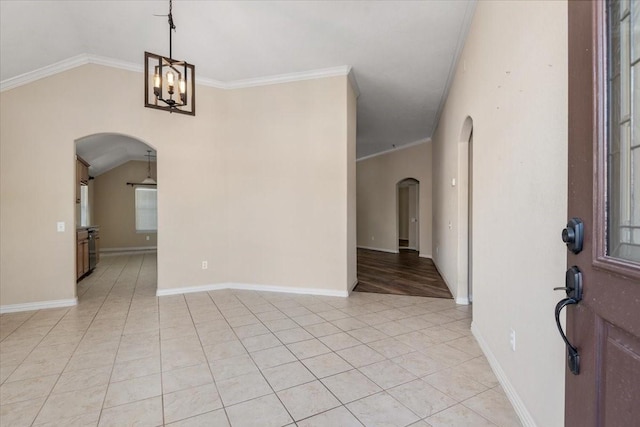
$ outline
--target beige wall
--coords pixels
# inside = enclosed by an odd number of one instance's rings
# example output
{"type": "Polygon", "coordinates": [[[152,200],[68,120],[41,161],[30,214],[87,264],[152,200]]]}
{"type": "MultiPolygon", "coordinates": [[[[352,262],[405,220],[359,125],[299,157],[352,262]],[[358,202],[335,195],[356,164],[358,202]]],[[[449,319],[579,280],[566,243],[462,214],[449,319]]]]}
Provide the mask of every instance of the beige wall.
{"type": "Polygon", "coordinates": [[[434,260],[457,296],[466,297],[466,289],[458,289],[464,267],[460,262],[466,249],[466,236],[461,236],[463,214],[460,209],[463,185],[451,186],[451,179],[465,176],[459,168],[465,156],[463,125],[469,115],[473,120],[473,275],[474,303],[472,328],[503,381],[519,412],[530,426],[563,426],[565,354],[553,317],[553,308],[560,296],[551,289],[563,283],[567,252],[558,236],[566,221],[567,191],[567,5],[564,1],[538,1],[506,2],[478,1],[473,20],[433,142],[434,188],[434,260]],[[516,352],[509,349],[510,328],[516,331],[516,352]]]}
{"type": "Polygon", "coordinates": [[[93,194],[94,202],[91,217],[92,225],[100,225],[100,234],[101,250],[129,248],[156,247],[157,243],[157,233],[136,233],[135,218],[135,189],[125,183],[129,182],[140,182],[147,177],[147,162],[141,161],[129,161],[98,176],[93,181],[93,194]]]}
{"type": "MultiPolygon", "coordinates": [[[[274,85],[237,90],[227,94],[230,98],[224,113],[226,160],[223,172],[228,182],[224,201],[213,196],[213,208],[226,207],[225,230],[228,234],[226,249],[228,253],[228,274],[225,281],[244,283],[345,291],[349,284],[345,252],[348,246],[348,174],[347,159],[355,147],[348,144],[347,77],[282,85],[274,85]]],[[[195,229],[194,235],[203,235],[195,229]]],[[[165,168],[161,159],[160,168],[165,168]]]]}
{"type": "Polygon", "coordinates": [[[171,115],[142,107],[140,97],[141,74],[94,65],[86,65],[0,94],[0,159],[1,305],[75,298],[74,194],[75,139],[102,132],[118,132],[141,140],[158,151],[158,182],[162,183],[158,197],[158,290],[233,282],[346,292],[352,261],[343,255],[349,248],[348,233],[351,193],[347,184],[348,162],[356,148],[348,140],[348,80],[345,76],[226,91],[198,85],[198,116],[171,115]],[[56,221],[65,221],[67,232],[56,232],[56,221]],[[208,260],[209,269],[201,270],[201,261],[208,260]],[[117,85],[103,85],[104,81],[118,81],[117,85]]]}
{"type": "Polygon", "coordinates": [[[419,191],[419,240],[420,256],[431,257],[432,240],[432,206],[431,143],[429,141],[417,145],[366,159],[357,162],[357,243],[359,247],[371,248],[385,251],[398,252],[398,219],[397,184],[405,178],[415,178],[420,182],[419,191]]]}

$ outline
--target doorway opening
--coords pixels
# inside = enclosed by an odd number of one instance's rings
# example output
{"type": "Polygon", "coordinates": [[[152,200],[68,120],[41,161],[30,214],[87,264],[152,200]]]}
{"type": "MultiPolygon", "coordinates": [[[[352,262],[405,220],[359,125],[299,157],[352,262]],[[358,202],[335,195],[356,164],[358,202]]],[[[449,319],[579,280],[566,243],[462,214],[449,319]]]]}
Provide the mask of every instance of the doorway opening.
{"type": "Polygon", "coordinates": [[[419,251],[419,181],[413,178],[406,178],[397,183],[396,190],[397,198],[397,236],[398,250],[406,250],[419,251]]]}
{"type": "Polygon", "coordinates": [[[473,300],[473,193],[473,119],[468,116],[463,124],[459,146],[459,219],[460,223],[459,246],[459,257],[460,261],[459,268],[459,284],[457,300],[458,304],[471,304],[473,300]]]}
{"type": "Polygon", "coordinates": [[[155,148],[139,139],[116,133],[99,133],[80,138],[75,141],[76,161],[76,213],[77,245],[76,249],[78,296],[83,294],[109,266],[131,259],[140,264],[142,271],[147,271],[148,285],[157,288],[157,263],[156,259],[158,236],[157,213],[157,154],[155,148]],[[87,266],[84,259],[87,249],[81,241],[85,236],[87,230],[87,245],[90,249],[88,259],[93,261],[87,266]],[[86,177],[80,181],[80,169],[86,177]]]}

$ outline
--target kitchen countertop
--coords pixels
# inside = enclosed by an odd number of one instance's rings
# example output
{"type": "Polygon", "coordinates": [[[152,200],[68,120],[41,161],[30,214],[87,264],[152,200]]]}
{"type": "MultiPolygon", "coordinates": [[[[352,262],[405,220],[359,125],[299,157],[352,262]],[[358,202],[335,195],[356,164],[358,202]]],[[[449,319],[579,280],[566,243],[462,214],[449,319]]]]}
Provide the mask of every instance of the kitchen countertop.
{"type": "Polygon", "coordinates": [[[82,231],[92,229],[98,229],[101,227],[97,225],[92,225],[90,226],[84,226],[76,227],[76,231],[82,231]]]}

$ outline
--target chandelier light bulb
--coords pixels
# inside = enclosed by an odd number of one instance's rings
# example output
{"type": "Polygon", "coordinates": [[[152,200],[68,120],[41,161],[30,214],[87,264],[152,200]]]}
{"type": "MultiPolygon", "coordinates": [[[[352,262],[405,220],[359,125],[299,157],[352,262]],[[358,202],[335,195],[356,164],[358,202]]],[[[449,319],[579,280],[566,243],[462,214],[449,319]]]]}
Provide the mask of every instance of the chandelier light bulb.
{"type": "Polygon", "coordinates": [[[161,77],[159,73],[155,73],[154,76],[154,92],[156,96],[160,96],[161,84],[161,77]]]}
{"type": "Polygon", "coordinates": [[[169,89],[169,93],[171,94],[173,93],[175,76],[173,72],[170,71],[166,73],[168,87],[169,89]]]}

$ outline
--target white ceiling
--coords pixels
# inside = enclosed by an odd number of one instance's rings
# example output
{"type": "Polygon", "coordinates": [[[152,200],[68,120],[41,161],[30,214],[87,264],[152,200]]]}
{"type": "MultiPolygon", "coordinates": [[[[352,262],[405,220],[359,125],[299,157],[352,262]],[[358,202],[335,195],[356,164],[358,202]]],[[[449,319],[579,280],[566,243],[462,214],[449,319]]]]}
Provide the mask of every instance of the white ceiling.
{"type": "Polygon", "coordinates": [[[110,133],[104,134],[97,134],[85,137],[76,141],[76,153],[90,165],[89,170],[91,176],[97,176],[128,161],[132,160],[147,161],[147,154],[151,154],[151,162],[155,161],[156,151],[144,143],[138,140],[125,135],[110,133]],[[146,152],[150,149],[151,153],[146,152]]]}
{"type": "MultiPolygon", "coordinates": [[[[200,1],[174,0],[173,15],[177,30],[173,36],[173,56],[195,64],[197,77],[229,83],[237,81],[351,65],[360,91],[358,105],[357,157],[361,158],[427,139],[432,135],[454,66],[468,27],[476,0],[414,1],[200,1]]],[[[168,14],[168,0],[152,1],[11,1],[1,0],[0,5],[0,80],[4,82],[33,71],[81,54],[95,55],[141,66],[144,51],[168,55],[168,26],[166,17],[153,17],[168,14]]]]}

